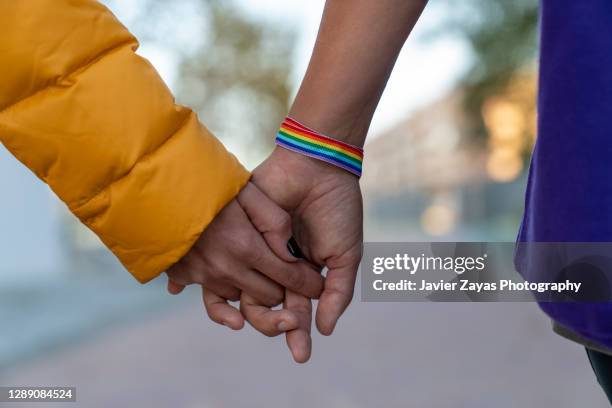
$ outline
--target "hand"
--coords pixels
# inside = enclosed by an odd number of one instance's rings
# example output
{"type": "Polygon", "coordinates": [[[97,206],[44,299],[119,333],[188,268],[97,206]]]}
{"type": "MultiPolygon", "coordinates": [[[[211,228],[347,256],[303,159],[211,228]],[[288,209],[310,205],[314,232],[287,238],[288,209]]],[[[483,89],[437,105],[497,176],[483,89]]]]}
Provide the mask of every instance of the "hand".
{"type": "MultiPolygon", "coordinates": [[[[307,259],[320,266],[326,266],[328,270],[323,292],[320,297],[316,318],[317,329],[324,335],[331,335],[339,318],[352,299],[357,270],[362,254],[363,228],[362,202],[358,179],[350,173],[320,161],[277,147],[270,157],[253,172],[253,182],[269,197],[291,214],[295,237],[307,259]]],[[[287,332],[287,341],[296,361],[307,360],[310,353],[310,300],[289,290],[286,294],[285,307],[296,314],[298,327],[287,332]]],[[[265,324],[261,319],[254,322],[247,318],[258,330],[265,324]]],[[[254,306],[250,302],[243,305],[244,316],[250,316],[247,309],[254,306]]]]}
{"type": "Polygon", "coordinates": [[[295,293],[289,290],[285,290],[285,297],[282,310],[273,310],[243,292],[240,301],[240,309],[243,315],[252,326],[266,336],[273,337],[286,332],[287,343],[296,362],[300,363],[304,363],[309,360],[311,352],[311,331],[312,309],[310,298],[295,293]]]}
{"type": "Polygon", "coordinates": [[[264,305],[271,307],[282,303],[284,296],[284,286],[309,297],[318,298],[323,286],[323,279],[316,270],[291,255],[287,249],[287,242],[292,237],[290,216],[275,204],[252,183],[248,183],[238,196],[227,205],[206,229],[190,251],[176,264],[168,270],[168,291],[173,294],[180,293],[186,285],[197,283],[203,286],[204,304],[211,320],[237,330],[244,326],[244,318],[238,310],[228,304],[226,300],[238,300],[242,291],[264,305]]]}

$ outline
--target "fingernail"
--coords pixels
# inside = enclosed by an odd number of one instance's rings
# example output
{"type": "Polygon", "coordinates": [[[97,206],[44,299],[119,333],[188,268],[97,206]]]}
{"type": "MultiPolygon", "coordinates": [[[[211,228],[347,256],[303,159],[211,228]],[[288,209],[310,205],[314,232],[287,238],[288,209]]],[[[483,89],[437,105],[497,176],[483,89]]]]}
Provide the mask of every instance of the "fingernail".
{"type": "Polygon", "coordinates": [[[287,330],[288,326],[286,322],[285,321],[281,321],[277,326],[278,330],[283,332],[287,330]]]}
{"type": "Polygon", "coordinates": [[[292,255],[297,258],[304,258],[304,256],[296,241],[294,237],[291,237],[287,244],[287,248],[292,255]]]}

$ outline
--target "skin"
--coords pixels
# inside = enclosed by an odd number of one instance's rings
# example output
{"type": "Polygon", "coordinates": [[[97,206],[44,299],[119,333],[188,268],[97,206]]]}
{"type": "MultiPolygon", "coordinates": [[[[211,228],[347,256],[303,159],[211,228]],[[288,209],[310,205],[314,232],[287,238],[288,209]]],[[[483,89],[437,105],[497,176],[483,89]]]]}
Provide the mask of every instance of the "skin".
{"type": "MultiPolygon", "coordinates": [[[[239,310],[228,304],[226,300],[238,300],[242,293],[249,294],[252,300],[269,307],[280,304],[284,298],[284,288],[291,288],[305,296],[319,298],[323,285],[323,280],[318,271],[306,262],[293,257],[285,246],[292,234],[290,216],[250,182],[237,196],[226,206],[206,229],[188,253],[166,272],[169,278],[168,291],[173,294],[179,294],[187,284],[202,284],[205,306],[210,318],[216,322],[237,330],[243,327],[244,319],[239,310]]],[[[292,317],[287,313],[281,313],[287,320],[287,327],[294,327],[292,317]]]]}
{"type": "MultiPolygon", "coordinates": [[[[305,76],[290,112],[291,117],[324,134],[357,146],[363,146],[373,115],[402,46],[426,5],[426,0],[403,0],[327,0],[315,47],[305,76]]],[[[272,199],[291,214],[296,239],[307,258],[318,266],[326,266],[328,270],[324,288],[317,307],[316,324],[319,332],[326,336],[332,334],[339,318],[352,299],[357,269],[362,255],[363,227],[362,202],[358,179],[350,173],[320,161],[277,147],[272,154],[253,174],[253,182],[272,199]]],[[[286,289],[285,310],[294,311],[298,327],[287,330],[287,342],[296,362],[306,362],[311,355],[311,300],[286,289]]],[[[249,317],[249,308],[258,307],[259,320],[246,319],[258,330],[271,327],[263,306],[246,302],[242,312],[249,317]]]]}
{"type": "MultiPolygon", "coordinates": [[[[337,321],[352,299],[357,269],[361,258],[363,237],[362,220],[362,202],[358,179],[350,173],[322,162],[299,155],[278,147],[273,153],[253,174],[253,181],[275,201],[292,214],[295,238],[307,258],[319,267],[326,266],[328,270],[324,289],[317,308],[316,323],[320,333],[330,335],[333,331],[337,321]]],[[[287,332],[287,342],[296,362],[306,362],[310,356],[311,348],[310,326],[312,310],[310,299],[287,289],[285,296],[285,309],[295,311],[298,327],[287,332]]],[[[258,330],[258,322],[249,321],[258,330]]]]}

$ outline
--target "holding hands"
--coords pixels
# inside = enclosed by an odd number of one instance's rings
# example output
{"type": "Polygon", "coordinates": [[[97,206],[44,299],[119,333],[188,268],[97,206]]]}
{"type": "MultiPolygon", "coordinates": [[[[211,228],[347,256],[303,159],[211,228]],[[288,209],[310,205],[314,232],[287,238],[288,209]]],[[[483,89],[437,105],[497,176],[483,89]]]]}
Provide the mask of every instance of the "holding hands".
{"type": "Polygon", "coordinates": [[[242,292],[247,293],[263,305],[271,307],[280,304],[284,298],[284,288],[289,288],[312,298],[318,298],[323,286],[323,280],[318,271],[307,263],[294,257],[287,249],[287,243],[291,237],[291,221],[288,214],[274,203],[253,184],[249,182],[238,196],[227,205],[204,232],[189,252],[167,272],[170,279],[168,285],[169,292],[175,294],[180,293],[185,286],[191,284],[200,284],[203,288],[204,302],[210,318],[216,322],[237,330],[245,324],[240,311],[227,304],[227,300],[238,301],[242,292]]]}
{"type": "Polygon", "coordinates": [[[38,6],[27,7],[18,2],[0,2],[8,35],[2,43],[5,92],[1,92],[0,142],[54,190],[76,216],[89,227],[139,281],[145,284],[167,269],[169,293],[179,294],[187,284],[201,284],[205,308],[211,320],[238,331],[246,321],[266,336],[284,334],[296,362],[308,361],[311,350],[312,299],[319,299],[315,322],[321,334],[330,336],[351,300],[362,251],[363,219],[359,179],[365,136],[398,53],[427,1],[381,0],[327,0],[315,48],[303,81],[289,114],[277,136],[277,147],[251,176],[224,148],[198,120],[193,111],[178,105],[151,65],[135,53],[139,42],[97,1],[42,0],[38,6]],[[228,301],[241,301],[238,309],[228,301]],[[85,46],[81,38],[91,39],[85,46]]]}
{"type": "Polygon", "coordinates": [[[170,293],[179,293],[187,284],[202,284],[205,305],[210,318],[233,329],[241,329],[245,320],[268,337],[286,333],[288,345],[296,362],[307,362],[311,352],[312,299],[319,299],[316,314],[316,326],[322,335],[330,335],[352,299],[357,269],[362,255],[363,225],[362,199],[359,184],[363,144],[375,110],[400,50],[426,4],[426,0],[411,2],[400,0],[357,0],[350,2],[327,0],[315,47],[305,76],[291,110],[278,135],[276,149],[252,174],[251,182],[225,208],[205,231],[191,251],[177,264],[168,271],[170,293]],[[303,259],[296,258],[286,247],[290,240],[302,250],[303,259]],[[240,300],[240,311],[228,304],[228,300],[240,300]],[[327,271],[325,279],[319,274],[325,267],[327,271]],[[282,302],[282,310],[271,309],[282,302]]]}
{"type": "Polygon", "coordinates": [[[171,293],[179,293],[187,284],[202,284],[205,307],[211,320],[237,330],[243,327],[245,318],[255,329],[268,336],[275,336],[286,332],[288,345],[296,361],[305,362],[310,357],[311,341],[312,299],[320,299],[316,319],[318,330],[325,335],[331,334],[337,321],[352,299],[357,268],[361,257],[362,233],[362,207],[358,179],[346,171],[278,147],[273,153],[253,174],[253,183],[248,183],[235,200],[226,207],[206,230],[191,251],[177,264],[168,271],[169,280],[168,289],[171,293]],[[308,261],[295,258],[286,247],[293,235],[308,261]],[[240,300],[240,311],[228,304],[228,300],[240,300]],[[323,267],[329,268],[325,282],[319,273],[323,267]],[[271,309],[282,302],[283,310],[271,309]]]}

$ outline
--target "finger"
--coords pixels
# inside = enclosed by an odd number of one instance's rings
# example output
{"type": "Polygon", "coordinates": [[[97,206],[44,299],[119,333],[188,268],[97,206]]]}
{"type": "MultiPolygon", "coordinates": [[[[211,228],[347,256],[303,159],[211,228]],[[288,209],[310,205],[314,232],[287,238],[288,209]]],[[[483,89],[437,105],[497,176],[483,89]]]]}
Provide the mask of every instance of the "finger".
{"type": "Polygon", "coordinates": [[[203,300],[207,313],[211,320],[235,330],[241,330],[244,326],[244,319],[241,313],[234,307],[228,304],[226,300],[213,292],[203,287],[203,300]]]}
{"type": "Polygon", "coordinates": [[[167,275],[175,284],[185,286],[195,283],[194,277],[196,272],[203,268],[202,260],[193,252],[191,251],[185,255],[176,263],[169,268],[166,272],[167,275]]]}
{"type": "Polygon", "coordinates": [[[179,294],[180,293],[185,289],[185,285],[182,285],[174,281],[170,278],[168,280],[167,286],[167,290],[170,294],[175,295],[179,294]]]}
{"type": "Polygon", "coordinates": [[[311,331],[312,313],[312,307],[311,300],[294,292],[287,290],[285,297],[284,308],[294,313],[298,320],[298,327],[286,333],[286,341],[294,359],[298,363],[305,363],[310,359],[312,347],[311,331]]]}
{"type": "Polygon", "coordinates": [[[331,335],[336,325],[339,318],[344,312],[350,303],[353,297],[356,275],[360,257],[355,260],[349,262],[346,266],[335,267],[329,267],[325,283],[324,289],[319,301],[316,314],[316,324],[320,333],[324,335],[331,335]]]}
{"type": "MultiPolygon", "coordinates": [[[[282,286],[303,294],[312,298],[318,298],[323,288],[323,279],[318,272],[304,261],[290,262],[284,261],[274,254],[254,225],[247,216],[246,211],[241,208],[242,216],[236,212],[236,217],[244,216],[249,225],[250,231],[246,231],[243,235],[248,238],[243,239],[234,249],[236,259],[244,263],[254,270],[268,277],[282,286]]],[[[270,305],[268,301],[256,293],[240,285],[243,284],[236,279],[233,283],[244,291],[259,299],[265,304],[270,305]]],[[[282,301],[283,296],[281,287],[280,301],[282,301]]],[[[260,210],[251,210],[256,212],[260,210]]]]}
{"type": "Polygon", "coordinates": [[[276,336],[284,332],[298,328],[298,318],[294,313],[288,310],[273,310],[261,304],[258,300],[243,292],[241,298],[240,309],[243,315],[250,324],[258,331],[267,336],[272,337],[276,336]]]}
{"type": "Polygon", "coordinates": [[[239,299],[240,295],[240,289],[224,280],[218,278],[214,278],[212,273],[210,273],[210,268],[196,252],[190,252],[174,265],[165,273],[169,276],[168,288],[168,292],[172,294],[177,294],[183,291],[186,286],[194,283],[198,283],[206,287],[225,299],[234,301],[239,299]]]}
{"type": "Polygon", "coordinates": [[[258,300],[260,304],[270,307],[273,307],[280,304],[284,297],[284,289],[279,285],[258,271],[249,269],[243,269],[236,277],[233,283],[243,292],[248,294],[258,300]]]}
{"type": "Polygon", "coordinates": [[[227,283],[221,281],[213,280],[208,282],[203,286],[217,295],[226,300],[233,301],[239,301],[241,293],[240,289],[227,283]]]}
{"type": "Polygon", "coordinates": [[[288,244],[292,237],[291,219],[289,213],[282,209],[255,185],[249,182],[241,191],[237,199],[240,204],[257,230],[262,234],[266,242],[276,256],[288,262],[294,262],[298,259],[292,254],[288,248],[288,244]]]}
{"type": "Polygon", "coordinates": [[[262,241],[262,245],[258,247],[257,257],[252,259],[252,267],[287,289],[290,289],[307,297],[316,299],[320,296],[323,289],[324,279],[316,269],[304,261],[292,262],[287,262],[274,255],[270,249],[262,241]]]}

